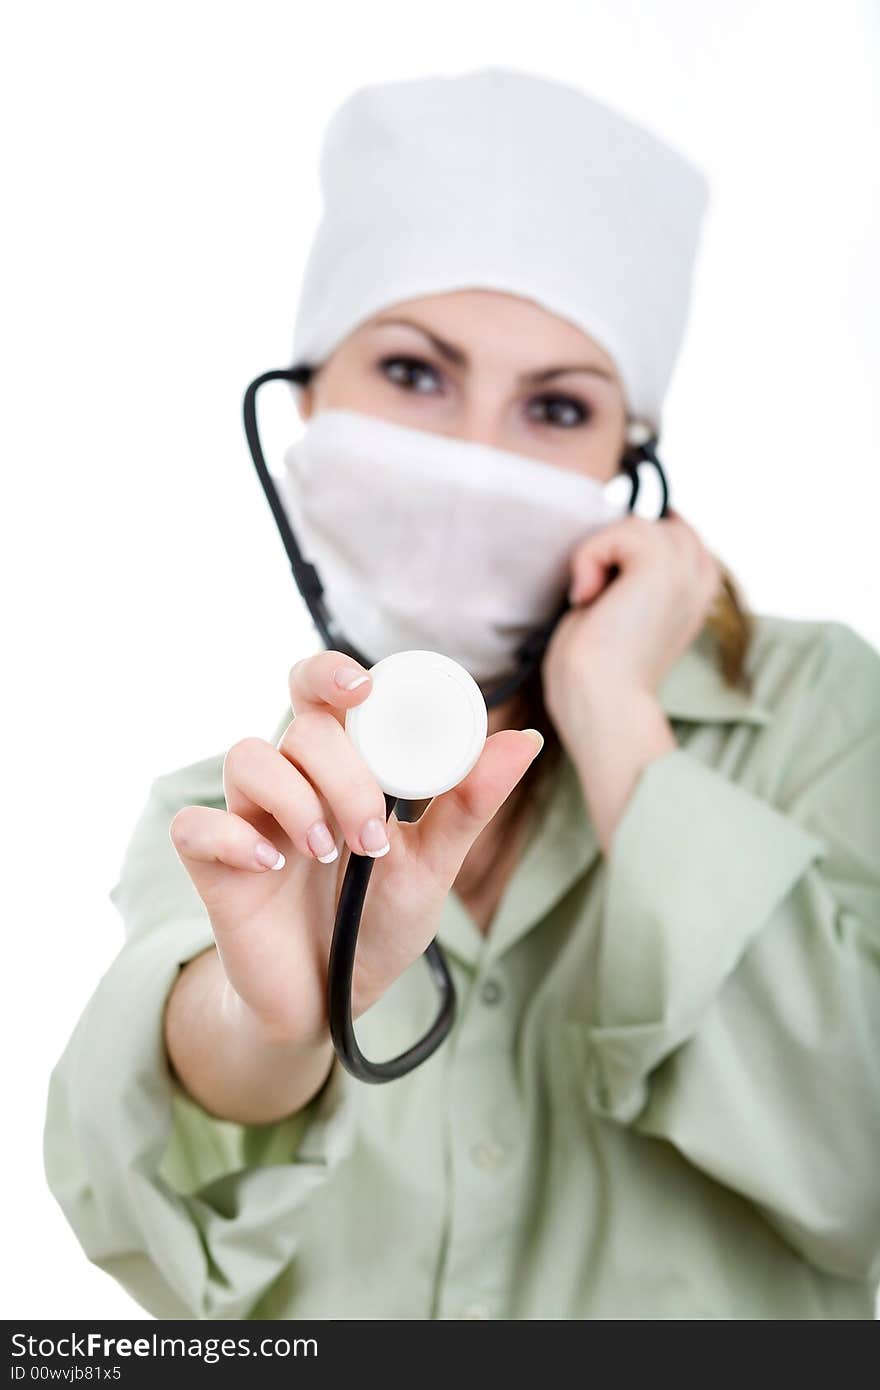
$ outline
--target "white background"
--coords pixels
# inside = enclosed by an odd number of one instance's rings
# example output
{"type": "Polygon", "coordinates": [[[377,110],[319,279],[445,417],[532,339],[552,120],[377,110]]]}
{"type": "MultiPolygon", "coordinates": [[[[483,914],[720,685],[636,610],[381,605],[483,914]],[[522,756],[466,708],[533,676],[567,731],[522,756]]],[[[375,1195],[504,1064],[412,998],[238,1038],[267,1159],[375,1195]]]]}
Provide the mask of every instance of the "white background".
{"type": "Polygon", "coordinates": [[[359,84],[504,63],[576,83],[651,127],[702,165],[714,184],[686,346],[668,398],[663,454],[679,508],[737,574],[757,611],[844,620],[880,646],[877,575],[878,427],[878,8],[851,0],[829,4],[741,0],[542,0],[540,7],[497,3],[195,3],[100,3],[18,5],[5,24],[0,94],[4,109],[3,588],[5,602],[4,749],[6,893],[4,1236],[5,1317],[65,1318],[145,1316],[113,1280],[87,1262],[43,1181],[41,1143],[46,1080],[89,996],[121,944],[121,924],[107,896],[150,781],[159,773],[219,751],[248,733],[268,734],[285,709],[289,665],[317,646],[247,456],[239,415],[243,387],[258,371],[287,363],[299,277],[319,208],[316,165],[321,132],[334,107],[359,84]]]}

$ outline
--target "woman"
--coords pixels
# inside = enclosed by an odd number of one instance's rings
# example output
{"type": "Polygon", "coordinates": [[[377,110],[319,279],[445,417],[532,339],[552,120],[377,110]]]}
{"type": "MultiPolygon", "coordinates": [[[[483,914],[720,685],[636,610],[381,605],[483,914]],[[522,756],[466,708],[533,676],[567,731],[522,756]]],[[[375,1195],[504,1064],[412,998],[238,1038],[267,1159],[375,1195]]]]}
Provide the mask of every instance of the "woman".
{"type": "MultiPolygon", "coordinates": [[[[385,819],[383,793],[344,735],[344,713],[370,699],[369,671],[333,649],[294,661],[284,716],[273,733],[155,780],[112,897],[126,921],[126,943],[91,1000],[51,1078],[45,1147],[48,1181],[87,1254],[158,1318],[872,1318],[880,1263],[880,806],[880,657],[844,623],[747,616],[731,578],[675,510],[658,521],[628,513],[594,528],[570,550],[570,601],[530,682],[490,714],[490,737],[472,773],[406,823],[385,819]],[[338,1064],[326,1033],[326,961],[336,899],[350,853],[375,856],[359,946],[353,1005],[365,1054],[387,1059],[422,1033],[435,1004],[420,955],[435,934],[450,960],[460,1005],[452,1035],[422,1066],[391,1085],[361,1085],[338,1064]]],[[[701,175],[653,137],[568,87],[491,68],[457,77],[361,89],[330,124],[322,165],[326,212],[307,270],[297,327],[298,401],[307,432],[345,410],[352,427],[419,431],[458,461],[473,444],[540,463],[549,487],[561,470],[606,485],[619,473],[634,423],[659,431],[662,401],[681,338],[704,187],[701,175]]],[[[393,624],[392,605],[435,542],[428,513],[406,552],[368,553],[386,603],[365,586],[362,615],[393,624]]],[[[359,500],[367,529],[380,513],[382,479],[366,475],[359,500]]],[[[441,588],[424,623],[452,619],[441,588]]],[[[534,554],[511,552],[509,586],[534,554]]]]}

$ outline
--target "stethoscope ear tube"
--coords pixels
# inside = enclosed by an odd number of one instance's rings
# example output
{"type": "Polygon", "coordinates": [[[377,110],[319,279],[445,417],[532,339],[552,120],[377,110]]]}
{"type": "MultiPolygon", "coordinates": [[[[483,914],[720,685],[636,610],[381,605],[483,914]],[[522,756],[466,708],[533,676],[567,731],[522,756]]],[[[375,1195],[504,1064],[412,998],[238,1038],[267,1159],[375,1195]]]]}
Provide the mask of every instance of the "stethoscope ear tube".
{"type": "Polygon", "coordinates": [[[621,463],[621,470],[629,476],[633,488],[628,503],[628,510],[633,512],[639,492],[640,484],[639,465],[643,462],[650,462],[658,475],[662,496],[658,519],[667,516],[669,511],[669,490],[665,472],[656,452],[657,438],[652,437],[639,444],[630,446],[621,463]]]}
{"type": "MultiPolygon", "coordinates": [[[[336,1054],[347,1071],[362,1082],[378,1083],[394,1080],[415,1069],[437,1049],[449,1033],[455,1018],[456,997],[453,980],[442,950],[435,939],[423,953],[438,992],[440,1007],[432,1026],[418,1042],[393,1059],[377,1063],[365,1058],[355,1038],[351,1005],[357,943],[366,892],[375,860],[371,856],[352,853],[343,879],[329,952],[327,998],[330,1033],[336,1054]]],[[[256,397],[261,385],[277,379],[303,385],[309,376],[308,368],[296,367],[267,371],[250,382],[243,401],[244,428],[252,459],[290,562],[295,582],[327,649],[343,651],[369,670],[373,661],[346,638],[327,608],[317,569],[303,558],[263,453],[257,424],[256,397]]],[[[484,697],[488,709],[498,705],[515,693],[538,667],[554,629],[570,605],[566,597],[548,623],[531,633],[516,651],[516,672],[484,697]]],[[[650,462],[659,474],[663,497],[660,517],[667,515],[669,490],[663,469],[655,452],[656,438],[629,446],[621,466],[633,484],[627,510],[632,511],[639,491],[639,463],[650,462]]],[[[387,821],[400,799],[385,793],[387,821]]]]}
{"type": "Polygon", "coordinates": [[[290,563],[296,585],[327,648],[342,651],[367,668],[373,663],[342,632],[327,608],[323,596],[323,587],[315,567],[302,556],[285,509],[265,460],[258,429],[256,403],[259,389],[270,381],[283,380],[302,385],[307,374],[301,367],[269,370],[252,380],[245,393],[243,403],[243,419],[245,434],[254,465],[290,563]]]}

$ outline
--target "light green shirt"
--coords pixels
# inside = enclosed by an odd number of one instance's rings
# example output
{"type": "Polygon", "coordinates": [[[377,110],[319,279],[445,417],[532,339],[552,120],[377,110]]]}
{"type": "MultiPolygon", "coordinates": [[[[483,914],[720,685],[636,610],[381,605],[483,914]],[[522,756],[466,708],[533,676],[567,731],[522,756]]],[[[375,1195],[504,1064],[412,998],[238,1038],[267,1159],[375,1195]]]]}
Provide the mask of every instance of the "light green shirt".
{"type": "MultiPolygon", "coordinates": [[[[452,967],[460,1005],[452,1034],[429,1061],[401,1080],[376,1086],[355,1082],[336,1061],[322,1092],[298,1115],[277,1124],[245,1126],[211,1117],[169,1075],[161,1013],[181,965],[213,942],[207,915],[171,845],[167,826],[178,807],[196,802],[223,807],[222,754],[156,778],[111,896],[125,922],[125,943],[90,1000],[51,1078],[44,1139],[47,1181],[87,1255],[157,1318],[496,1319],[872,1319],[880,1267],[880,655],[842,622],[802,622],[761,615],[749,661],[755,682],[751,698],[722,684],[705,631],[668,673],[659,693],[679,745],[643,769],[605,857],[598,848],[574,765],[565,756],[485,938],[451,891],[437,934],[452,967]]],[[[427,969],[419,959],[357,1024],[361,1047],[376,1060],[394,1056],[424,1031],[437,1006],[427,969]]]]}

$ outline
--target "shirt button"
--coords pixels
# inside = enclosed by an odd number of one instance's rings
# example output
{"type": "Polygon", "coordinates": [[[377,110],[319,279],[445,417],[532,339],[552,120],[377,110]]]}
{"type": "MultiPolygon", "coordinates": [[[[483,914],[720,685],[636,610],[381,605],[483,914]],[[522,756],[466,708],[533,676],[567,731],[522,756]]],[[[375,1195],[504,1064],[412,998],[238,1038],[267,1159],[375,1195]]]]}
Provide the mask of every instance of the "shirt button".
{"type": "Polygon", "coordinates": [[[483,1002],[490,1005],[497,1003],[501,996],[501,988],[498,982],[491,978],[484,981],[480,992],[483,1002]]]}
{"type": "Polygon", "coordinates": [[[490,1318],[489,1312],[483,1305],[477,1304],[472,1304],[463,1310],[461,1317],[464,1319],[473,1320],[485,1320],[490,1318]]]}
{"type": "Polygon", "coordinates": [[[472,1147],[471,1156],[475,1165],[483,1171],[488,1172],[494,1172],[500,1165],[504,1158],[504,1150],[490,1140],[484,1140],[477,1143],[472,1147]]]}

